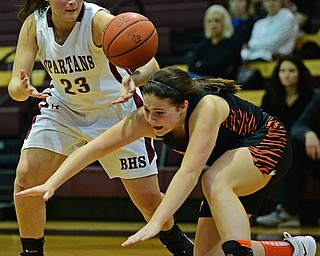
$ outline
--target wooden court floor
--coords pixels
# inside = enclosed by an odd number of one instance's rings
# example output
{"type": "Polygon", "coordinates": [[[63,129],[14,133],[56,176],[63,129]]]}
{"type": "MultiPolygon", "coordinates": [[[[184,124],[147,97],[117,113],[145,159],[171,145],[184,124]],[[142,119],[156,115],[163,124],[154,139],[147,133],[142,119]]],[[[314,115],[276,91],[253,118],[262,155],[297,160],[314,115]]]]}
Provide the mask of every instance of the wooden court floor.
{"type": "MultiPolygon", "coordinates": [[[[170,256],[171,254],[161,245],[160,241],[156,238],[151,239],[123,249],[120,244],[125,240],[127,236],[133,233],[141,227],[144,223],[109,222],[73,221],[48,221],[46,229],[46,242],[45,244],[46,256],[152,256],[170,256]]],[[[286,228],[288,229],[252,227],[253,239],[266,240],[278,240],[282,239],[282,232],[286,231],[294,235],[305,235],[309,234],[315,237],[319,248],[320,246],[320,226],[316,227],[286,228]]],[[[20,251],[20,245],[16,222],[12,221],[0,221],[0,256],[18,256],[20,251]]],[[[194,222],[190,224],[182,223],[179,226],[192,238],[194,238],[195,226],[194,222]]],[[[319,249],[318,250],[316,256],[320,256],[319,249]]]]}

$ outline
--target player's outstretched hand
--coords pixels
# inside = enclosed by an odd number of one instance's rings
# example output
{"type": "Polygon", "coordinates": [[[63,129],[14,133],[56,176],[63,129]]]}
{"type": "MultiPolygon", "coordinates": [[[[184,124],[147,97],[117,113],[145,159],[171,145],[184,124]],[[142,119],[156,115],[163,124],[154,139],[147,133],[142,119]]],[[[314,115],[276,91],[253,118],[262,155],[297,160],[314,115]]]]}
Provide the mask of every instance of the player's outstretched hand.
{"type": "Polygon", "coordinates": [[[120,245],[124,247],[125,247],[136,243],[142,241],[144,241],[150,238],[155,236],[159,233],[161,229],[161,225],[160,225],[154,221],[153,222],[152,220],[148,223],[136,233],[133,235],[127,238],[127,240],[120,245]]]}
{"type": "Polygon", "coordinates": [[[29,77],[26,74],[24,70],[21,70],[20,73],[20,84],[25,93],[29,96],[37,98],[44,99],[49,95],[47,94],[39,93],[36,88],[31,85],[29,77]]]}
{"type": "Polygon", "coordinates": [[[120,97],[116,100],[112,102],[112,104],[116,104],[125,102],[129,100],[133,95],[135,93],[136,87],[135,83],[131,78],[130,76],[125,76],[122,81],[122,83],[120,86],[120,97]]]}
{"type": "Polygon", "coordinates": [[[43,185],[36,186],[22,191],[15,194],[15,197],[18,198],[30,196],[42,196],[45,201],[46,201],[54,195],[55,190],[51,188],[45,184],[41,184],[43,185]]]}

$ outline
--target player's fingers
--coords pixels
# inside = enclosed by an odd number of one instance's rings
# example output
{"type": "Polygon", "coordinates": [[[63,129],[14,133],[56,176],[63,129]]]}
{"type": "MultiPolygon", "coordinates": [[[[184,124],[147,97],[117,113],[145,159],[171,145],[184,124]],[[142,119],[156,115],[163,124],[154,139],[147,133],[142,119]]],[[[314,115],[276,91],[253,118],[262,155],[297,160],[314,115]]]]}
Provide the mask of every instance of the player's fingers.
{"type": "Polygon", "coordinates": [[[112,104],[117,104],[126,102],[131,98],[133,97],[133,93],[128,93],[125,95],[120,96],[117,100],[113,101],[112,104]]]}
{"type": "Polygon", "coordinates": [[[52,190],[48,190],[48,191],[44,193],[43,198],[46,202],[47,201],[54,195],[54,191],[52,190]]]}
{"type": "Polygon", "coordinates": [[[125,247],[136,243],[142,241],[144,241],[154,236],[153,231],[151,230],[147,230],[144,228],[143,228],[136,233],[129,237],[128,238],[125,242],[122,243],[122,246],[125,247]]]}
{"type": "Polygon", "coordinates": [[[122,96],[120,96],[117,100],[113,101],[112,104],[116,104],[123,103],[129,100],[127,99],[126,99],[122,96]]]}
{"type": "Polygon", "coordinates": [[[41,196],[42,194],[36,191],[32,188],[31,189],[27,189],[20,192],[17,192],[15,195],[15,197],[19,198],[20,197],[35,196],[41,196]]]}
{"type": "Polygon", "coordinates": [[[126,247],[136,243],[140,241],[143,241],[135,235],[132,236],[128,237],[126,241],[121,244],[122,247],[126,247]]]}
{"type": "Polygon", "coordinates": [[[21,85],[25,90],[29,88],[27,87],[30,87],[29,79],[27,76],[22,79],[21,80],[21,85]]]}
{"type": "Polygon", "coordinates": [[[44,99],[50,95],[46,94],[40,93],[36,91],[33,91],[31,94],[32,97],[35,97],[40,99],[44,99]]]}

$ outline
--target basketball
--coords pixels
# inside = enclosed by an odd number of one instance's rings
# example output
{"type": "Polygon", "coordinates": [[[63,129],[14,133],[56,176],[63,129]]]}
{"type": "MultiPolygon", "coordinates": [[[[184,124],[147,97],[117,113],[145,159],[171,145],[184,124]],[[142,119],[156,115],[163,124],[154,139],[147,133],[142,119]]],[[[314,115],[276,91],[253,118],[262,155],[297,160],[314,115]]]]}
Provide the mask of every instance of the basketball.
{"type": "Polygon", "coordinates": [[[146,17],[140,14],[133,12],[125,12],[114,17],[106,26],[102,34],[102,46],[104,53],[110,62],[116,66],[126,69],[135,69],[144,65],[150,61],[153,58],[157,51],[159,43],[157,31],[152,22],[146,17]]]}

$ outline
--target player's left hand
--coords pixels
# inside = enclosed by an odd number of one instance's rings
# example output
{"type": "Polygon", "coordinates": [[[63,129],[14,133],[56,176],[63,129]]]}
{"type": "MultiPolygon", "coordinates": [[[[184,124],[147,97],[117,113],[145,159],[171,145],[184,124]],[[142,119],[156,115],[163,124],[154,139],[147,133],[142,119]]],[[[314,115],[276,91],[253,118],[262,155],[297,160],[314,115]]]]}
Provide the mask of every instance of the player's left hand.
{"type": "Polygon", "coordinates": [[[142,241],[144,241],[150,238],[155,236],[160,232],[162,225],[161,225],[155,221],[150,220],[150,222],[146,224],[146,225],[133,235],[127,238],[127,240],[120,245],[123,247],[125,247],[136,243],[142,241]]]}
{"type": "Polygon", "coordinates": [[[122,79],[122,83],[120,86],[120,97],[116,100],[111,103],[113,104],[117,104],[122,103],[127,101],[132,97],[135,92],[136,88],[135,82],[131,78],[130,76],[126,76],[122,79]]]}

